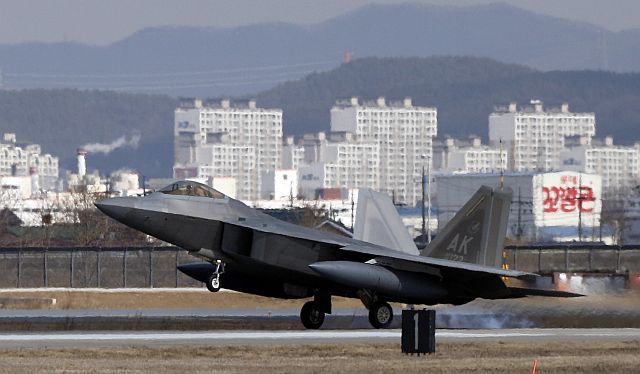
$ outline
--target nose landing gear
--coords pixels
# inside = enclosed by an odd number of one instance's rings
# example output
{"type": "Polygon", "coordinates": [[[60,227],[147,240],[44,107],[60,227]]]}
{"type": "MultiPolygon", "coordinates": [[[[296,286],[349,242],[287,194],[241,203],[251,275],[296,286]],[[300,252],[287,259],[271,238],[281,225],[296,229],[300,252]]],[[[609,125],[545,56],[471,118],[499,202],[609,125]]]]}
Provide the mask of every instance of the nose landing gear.
{"type": "Polygon", "coordinates": [[[303,305],[300,315],[301,321],[304,327],[308,329],[318,329],[322,326],[325,317],[325,313],[321,309],[318,304],[313,301],[309,301],[303,305]]]}
{"type": "Polygon", "coordinates": [[[210,292],[216,292],[220,290],[220,274],[224,273],[224,269],[225,263],[220,260],[216,260],[215,265],[216,266],[215,270],[209,278],[205,284],[207,288],[210,292]]]}
{"type": "Polygon", "coordinates": [[[331,314],[332,310],[331,301],[331,294],[321,291],[317,291],[314,296],[314,300],[304,304],[301,310],[300,317],[303,326],[308,329],[319,329],[323,324],[325,317],[325,313],[331,314]]]}

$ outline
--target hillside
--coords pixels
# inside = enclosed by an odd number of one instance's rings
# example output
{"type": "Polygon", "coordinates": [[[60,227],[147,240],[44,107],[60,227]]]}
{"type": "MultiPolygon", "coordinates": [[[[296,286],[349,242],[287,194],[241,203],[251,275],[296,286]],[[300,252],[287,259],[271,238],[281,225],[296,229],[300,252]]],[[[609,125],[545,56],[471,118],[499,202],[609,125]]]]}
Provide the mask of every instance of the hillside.
{"type": "Polygon", "coordinates": [[[125,167],[139,170],[147,175],[156,176],[170,176],[173,159],[173,141],[171,137],[173,125],[173,111],[178,101],[166,96],[137,95],[100,91],[82,91],[67,89],[63,90],[46,90],[0,91],[0,133],[15,132],[19,142],[32,142],[41,144],[44,152],[53,154],[59,157],[63,168],[75,169],[75,148],[91,143],[111,143],[123,136],[128,140],[140,134],[140,140],[137,147],[124,147],[107,155],[92,152],[88,157],[89,167],[109,171],[125,167]]]}
{"type": "MultiPolygon", "coordinates": [[[[371,58],[359,59],[328,72],[311,74],[300,80],[289,82],[255,95],[260,106],[284,108],[285,134],[300,134],[329,129],[329,110],[337,99],[359,96],[369,100],[383,95],[394,101],[410,95],[415,105],[434,106],[438,107],[438,132],[440,136],[449,135],[460,137],[475,134],[487,137],[487,119],[494,106],[515,100],[523,104],[534,98],[543,100],[547,104],[554,105],[568,101],[572,111],[596,111],[598,137],[613,134],[617,144],[629,144],[640,139],[640,74],[632,73],[623,74],[597,71],[541,72],[523,66],[500,63],[489,59],[465,57],[434,57],[430,58],[371,58]]],[[[136,133],[141,135],[138,148],[126,147],[108,155],[90,154],[88,164],[107,172],[129,166],[148,176],[170,176],[173,156],[173,111],[177,104],[177,99],[159,95],[128,94],[100,91],[51,90],[0,91],[0,132],[16,132],[19,140],[41,143],[45,151],[60,156],[64,167],[73,168],[75,148],[88,143],[110,143],[123,136],[130,140],[136,133]]]]}
{"type": "Polygon", "coordinates": [[[325,71],[338,66],[345,51],[350,51],[357,59],[369,56],[394,57],[453,55],[481,56],[543,70],[606,69],[616,71],[637,71],[640,64],[640,30],[627,30],[615,33],[589,24],[535,14],[504,4],[496,4],[462,7],[404,4],[371,5],[312,26],[302,26],[282,23],[253,25],[234,28],[208,28],[162,27],[145,29],[111,45],[99,47],[71,43],[0,45],[0,68],[2,72],[2,84],[7,88],[56,88],[67,87],[145,92],[190,96],[243,95],[271,88],[278,83],[300,78],[315,71],[325,71]]]}
{"type": "Polygon", "coordinates": [[[568,101],[572,111],[596,111],[597,136],[612,134],[618,143],[627,144],[640,139],[640,133],[637,129],[640,119],[640,74],[628,73],[623,74],[598,71],[539,72],[522,66],[502,64],[488,59],[461,57],[437,57],[428,59],[412,58],[369,58],[357,60],[326,73],[312,74],[299,81],[286,83],[258,95],[260,105],[284,108],[285,133],[296,134],[329,129],[329,111],[336,99],[357,96],[367,99],[383,96],[396,100],[410,95],[415,105],[434,106],[438,107],[438,132],[440,136],[449,135],[460,137],[472,134],[488,137],[488,115],[495,105],[516,101],[522,104],[528,103],[531,99],[539,99],[552,106],[568,101]]]}

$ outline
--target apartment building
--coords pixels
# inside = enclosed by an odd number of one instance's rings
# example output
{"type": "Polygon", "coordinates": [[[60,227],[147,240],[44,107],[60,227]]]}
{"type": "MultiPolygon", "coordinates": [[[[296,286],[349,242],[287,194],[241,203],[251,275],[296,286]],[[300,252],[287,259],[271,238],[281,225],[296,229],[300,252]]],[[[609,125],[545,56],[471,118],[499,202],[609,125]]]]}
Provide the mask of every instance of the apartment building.
{"type": "Polygon", "coordinates": [[[505,107],[496,107],[495,111],[489,115],[489,137],[491,145],[495,147],[501,145],[508,150],[509,170],[520,172],[561,170],[560,154],[564,149],[567,138],[583,138],[585,145],[591,145],[591,139],[595,134],[595,113],[576,113],[570,112],[568,103],[564,103],[558,108],[545,109],[542,102],[538,100],[532,100],[530,106],[518,108],[516,103],[512,103],[505,107]]]}
{"type": "Polygon", "coordinates": [[[601,175],[603,192],[605,198],[610,198],[619,193],[628,193],[629,189],[638,185],[640,181],[639,149],[635,146],[624,146],[614,145],[613,137],[608,136],[601,140],[593,140],[592,145],[578,144],[569,146],[561,155],[562,161],[562,168],[568,170],[579,171],[601,175]]]}
{"type": "Polygon", "coordinates": [[[3,141],[0,145],[0,176],[37,176],[38,183],[34,187],[39,189],[52,190],[56,189],[59,176],[59,159],[49,154],[42,154],[41,146],[37,144],[22,144],[18,143],[15,133],[5,133],[3,137],[3,141]]]}
{"type": "Polygon", "coordinates": [[[314,197],[316,189],[325,188],[369,188],[378,189],[380,162],[379,146],[374,143],[360,143],[355,141],[355,137],[350,133],[331,133],[328,139],[324,133],[307,134],[303,140],[303,145],[305,157],[299,168],[299,185],[300,194],[308,198],[314,197]]]}
{"type": "Polygon", "coordinates": [[[339,101],[331,110],[331,132],[351,133],[355,143],[374,145],[378,147],[379,167],[377,189],[395,197],[397,202],[413,205],[421,198],[421,176],[423,167],[432,160],[432,142],[437,133],[437,108],[413,106],[411,98],[406,98],[402,101],[388,103],[384,97],[379,97],[375,102],[362,102],[354,97],[347,101],[339,101]]]}
{"type": "Polygon", "coordinates": [[[441,160],[440,163],[435,165],[436,170],[465,173],[495,173],[506,170],[508,165],[508,151],[504,149],[482,145],[480,137],[473,137],[469,142],[465,142],[451,138],[445,139],[444,144],[441,148],[439,157],[434,153],[434,160],[441,160]]]}
{"type": "Polygon", "coordinates": [[[260,198],[261,174],[280,168],[282,152],[282,110],[259,108],[254,100],[233,104],[227,99],[217,102],[205,102],[198,100],[183,102],[175,111],[174,142],[175,140],[174,178],[196,177],[201,178],[235,178],[237,197],[243,200],[254,200],[260,198]]]}

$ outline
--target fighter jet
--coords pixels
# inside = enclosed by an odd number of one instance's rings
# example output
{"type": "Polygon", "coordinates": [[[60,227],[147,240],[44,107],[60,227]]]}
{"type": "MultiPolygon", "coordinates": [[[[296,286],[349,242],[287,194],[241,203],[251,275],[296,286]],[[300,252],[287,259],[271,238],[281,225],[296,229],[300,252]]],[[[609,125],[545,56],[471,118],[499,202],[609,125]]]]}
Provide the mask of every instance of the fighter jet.
{"type": "Polygon", "coordinates": [[[186,250],[205,261],[178,266],[179,270],[197,280],[204,282],[210,291],[215,292],[222,288],[269,297],[289,299],[314,298],[302,306],[300,316],[302,324],[308,329],[319,329],[332,309],[331,296],[358,298],[369,311],[369,322],[376,328],[388,328],[393,318],[392,302],[411,304],[464,304],[477,298],[492,299],[518,298],[530,295],[570,297],[579,295],[560,291],[510,287],[503,281],[503,277],[522,278],[533,274],[500,268],[511,193],[481,187],[454,217],[422,251],[418,250],[387,195],[369,190],[360,190],[353,239],[284,222],[252,208],[206,185],[191,181],[180,181],[145,196],[109,198],[95,203],[100,210],[117,221],[186,250]]]}

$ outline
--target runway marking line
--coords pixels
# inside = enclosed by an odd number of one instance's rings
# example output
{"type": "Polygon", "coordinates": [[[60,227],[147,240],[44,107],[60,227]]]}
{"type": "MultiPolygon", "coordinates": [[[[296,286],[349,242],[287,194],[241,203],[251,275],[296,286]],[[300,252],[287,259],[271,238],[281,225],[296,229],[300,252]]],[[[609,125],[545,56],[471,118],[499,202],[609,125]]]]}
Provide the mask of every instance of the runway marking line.
{"type": "MultiPolygon", "coordinates": [[[[401,338],[401,330],[373,330],[357,331],[331,330],[329,331],[250,331],[188,332],[155,332],[133,333],[112,332],[96,333],[50,333],[0,334],[0,342],[70,341],[112,341],[116,340],[129,341],[173,341],[206,340],[220,341],[293,339],[298,340],[319,340],[389,338],[401,338]]],[[[569,330],[537,331],[518,332],[514,331],[496,331],[486,330],[479,332],[451,331],[436,331],[436,337],[440,338],[463,339],[483,339],[537,337],[547,337],[554,336],[570,338],[574,337],[594,337],[629,336],[618,331],[613,332],[569,330]]],[[[640,338],[640,331],[635,331],[632,335],[640,338]]]]}

